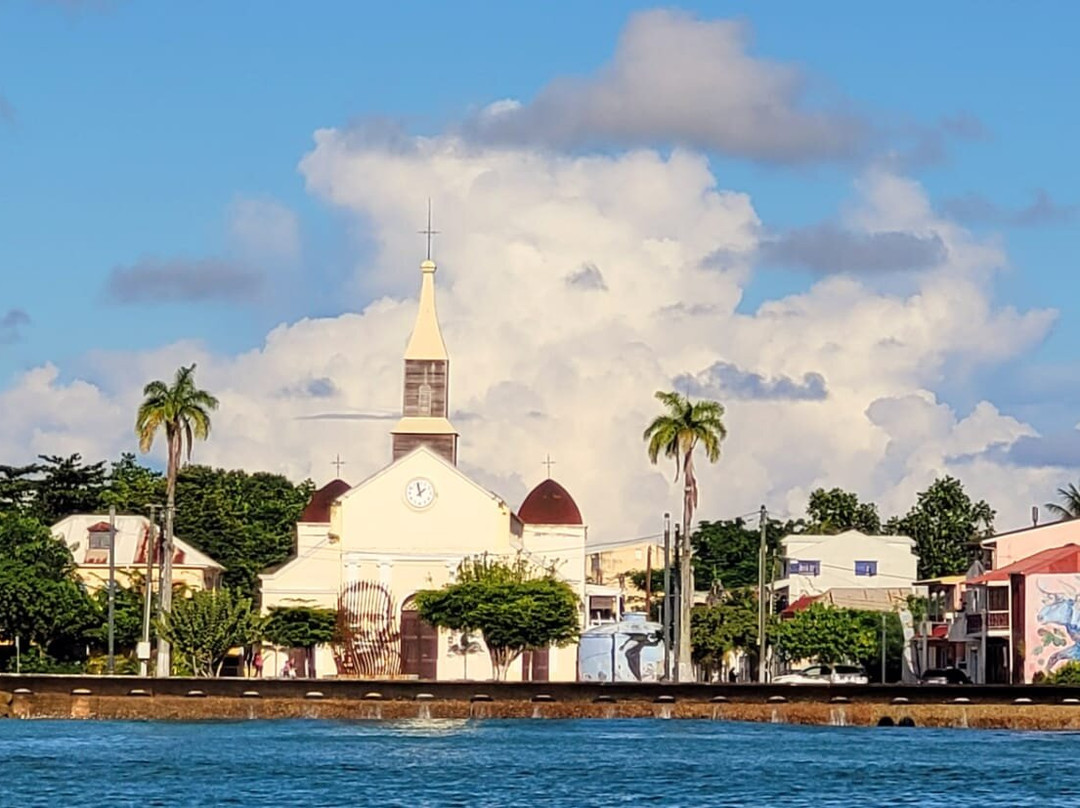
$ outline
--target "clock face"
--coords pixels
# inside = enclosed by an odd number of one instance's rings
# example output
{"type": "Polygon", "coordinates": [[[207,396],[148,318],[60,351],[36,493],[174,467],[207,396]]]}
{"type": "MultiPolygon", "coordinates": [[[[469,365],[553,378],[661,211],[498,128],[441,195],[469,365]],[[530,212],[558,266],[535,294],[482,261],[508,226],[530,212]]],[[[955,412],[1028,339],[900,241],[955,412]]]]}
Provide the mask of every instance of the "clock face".
{"type": "Polygon", "coordinates": [[[407,483],[405,494],[407,502],[415,508],[425,508],[433,503],[435,496],[435,490],[433,485],[429,480],[422,478],[414,478],[407,483]]]}

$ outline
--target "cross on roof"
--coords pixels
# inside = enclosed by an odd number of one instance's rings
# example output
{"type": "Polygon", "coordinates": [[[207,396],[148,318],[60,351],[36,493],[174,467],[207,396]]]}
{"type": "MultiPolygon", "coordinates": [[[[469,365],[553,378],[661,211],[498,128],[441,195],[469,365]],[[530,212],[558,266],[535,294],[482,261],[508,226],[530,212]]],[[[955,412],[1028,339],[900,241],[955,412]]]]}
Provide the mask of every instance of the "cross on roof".
{"type": "Polygon", "coordinates": [[[440,231],[434,230],[432,228],[432,212],[431,201],[429,197],[428,201],[427,222],[427,226],[425,230],[417,231],[421,234],[426,235],[427,239],[427,260],[431,260],[432,250],[432,236],[440,233],[440,231]]]}
{"type": "Polygon", "coordinates": [[[339,454],[337,454],[331,464],[336,467],[336,476],[340,478],[341,467],[347,463],[341,459],[339,454]]]}
{"type": "Polygon", "coordinates": [[[541,463],[547,467],[547,475],[550,480],[551,477],[551,466],[555,465],[557,461],[553,461],[550,457],[549,453],[546,457],[545,461],[541,463]]]}

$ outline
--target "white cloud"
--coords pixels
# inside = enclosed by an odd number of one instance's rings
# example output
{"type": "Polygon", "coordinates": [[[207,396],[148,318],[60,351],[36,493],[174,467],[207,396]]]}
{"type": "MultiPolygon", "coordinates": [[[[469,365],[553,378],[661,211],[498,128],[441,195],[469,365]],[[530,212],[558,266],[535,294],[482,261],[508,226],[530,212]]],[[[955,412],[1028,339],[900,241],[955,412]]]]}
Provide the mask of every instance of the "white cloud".
{"type": "Polygon", "coordinates": [[[292,264],[299,260],[301,251],[301,238],[298,218],[292,210],[276,200],[268,197],[250,197],[240,196],[233,200],[229,212],[229,237],[234,251],[249,261],[258,263],[262,262],[292,264]]]}
{"type": "Polygon", "coordinates": [[[816,109],[806,104],[807,79],[797,67],[756,57],[747,52],[749,33],[745,23],[727,20],[698,20],[683,12],[656,10],[635,14],[622,32],[613,60],[589,78],[555,80],[526,105],[514,100],[500,100],[486,107],[466,129],[472,137],[487,142],[565,147],[609,143],[633,147],[663,142],[708,149],[766,162],[791,163],[822,159],[850,159],[859,153],[869,129],[856,115],[835,109],[816,109]]]}
{"type": "Polygon", "coordinates": [[[400,407],[401,354],[414,317],[425,199],[432,196],[436,213],[439,309],[452,358],[452,406],[462,433],[461,464],[515,504],[541,477],[547,452],[557,461],[556,476],[575,494],[597,538],[654,533],[662,511],[679,509],[670,466],[649,467],[640,432],[656,410],[653,391],[670,388],[675,377],[723,365],[760,380],[820,380],[825,396],[736,398],[727,401],[729,435],[720,464],[702,469],[702,518],[718,518],[753,510],[763,501],[776,511],[801,512],[807,492],[818,485],[846,486],[882,503],[885,513],[902,510],[935,473],[954,471],[1000,510],[1005,526],[1025,518],[1031,501],[1046,501],[1058,483],[1043,470],[1014,468],[985,452],[1032,434],[1032,429],[985,403],[958,414],[930,393],[948,371],[1020,355],[1044,337],[1054,314],[994,307],[989,284],[1005,258],[997,248],[936,217],[918,184],[875,170],[862,177],[842,224],[859,232],[905,232],[942,241],[941,264],[912,276],[904,293],[884,291],[853,277],[826,276],[802,294],[768,302],[752,315],[735,311],[748,278],[745,259],[758,249],[761,227],[748,196],[719,189],[704,156],[684,151],[570,158],[521,148],[482,148],[451,136],[382,144],[338,130],[322,130],[300,166],[311,192],[355,216],[375,235],[379,254],[357,273],[357,285],[382,293],[360,313],[282,325],[270,333],[261,349],[233,357],[208,355],[194,343],[134,354],[94,354],[86,373],[94,382],[63,381],[53,367],[33,370],[0,396],[0,453],[14,461],[37,451],[79,450],[91,458],[134,447],[130,424],[140,387],[149,378],[167,378],[181,362],[198,360],[197,380],[222,398],[212,440],[196,449],[196,460],[329,479],[334,454],[341,453],[353,482],[388,462],[390,445],[387,420],[310,418],[327,413],[386,415],[400,407]],[[585,268],[597,284],[567,283],[585,268]]]}

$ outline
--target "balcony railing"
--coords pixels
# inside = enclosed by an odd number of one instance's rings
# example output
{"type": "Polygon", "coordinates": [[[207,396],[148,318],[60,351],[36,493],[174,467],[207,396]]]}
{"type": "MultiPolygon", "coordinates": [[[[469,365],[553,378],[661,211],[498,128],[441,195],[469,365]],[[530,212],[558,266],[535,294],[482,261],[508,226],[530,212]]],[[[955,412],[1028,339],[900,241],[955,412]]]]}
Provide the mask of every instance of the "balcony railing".
{"type": "MultiPolygon", "coordinates": [[[[1010,613],[1006,611],[987,612],[987,623],[989,630],[1006,630],[1010,628],[1010,613]]],[[[966,629],[968,634],[977,634],[982,632],[983,628],[983,617],[982,613],[966,614],[966,629]]]]}

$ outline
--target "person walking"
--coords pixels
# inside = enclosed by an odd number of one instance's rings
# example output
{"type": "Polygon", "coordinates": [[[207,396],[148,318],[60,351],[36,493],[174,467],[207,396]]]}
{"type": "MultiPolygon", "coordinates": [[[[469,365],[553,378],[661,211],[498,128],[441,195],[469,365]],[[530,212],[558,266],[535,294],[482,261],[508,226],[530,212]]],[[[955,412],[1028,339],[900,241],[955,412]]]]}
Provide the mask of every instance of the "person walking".
{"type": "Polygon", "coordinates": [[[261,678],[263,673],[264,661],[260,650],[256,650],[252,665],[254,669],[256,678],[261,678]]]}

